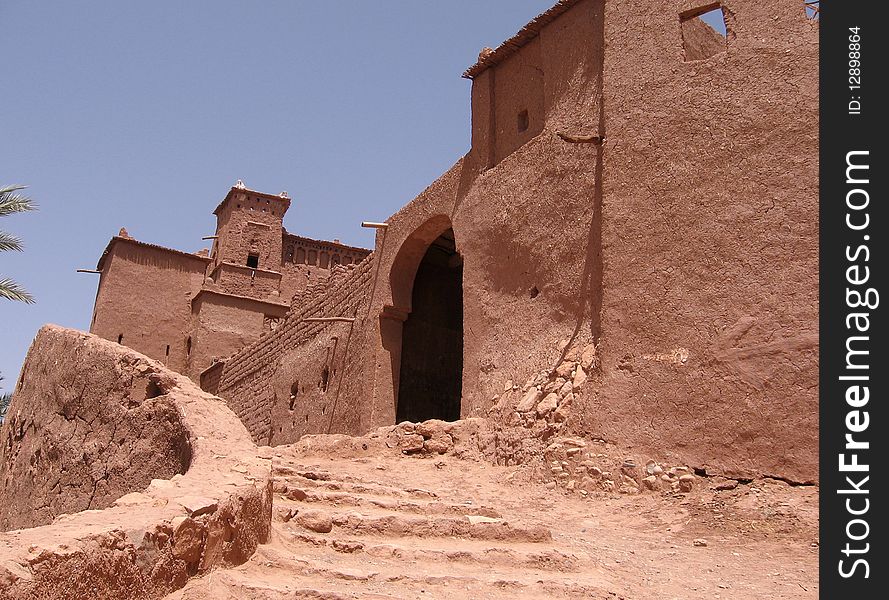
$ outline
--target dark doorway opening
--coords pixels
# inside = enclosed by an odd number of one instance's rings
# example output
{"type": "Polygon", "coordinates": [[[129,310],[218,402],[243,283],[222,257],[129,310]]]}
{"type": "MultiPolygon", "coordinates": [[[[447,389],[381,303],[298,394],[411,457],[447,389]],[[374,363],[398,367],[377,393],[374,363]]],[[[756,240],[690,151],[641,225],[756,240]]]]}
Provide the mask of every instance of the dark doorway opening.
{"type": "Polygon", "coordinates": [[[430,419],[453,421],[460,418],[462,387],[463,339],[462,260],[456,249],[453,230],[449,229],[431,243],[417,269],[412,291],[411,311],[403,326],[401,359],[396,416],[397,422],[406,421],[418,422],[430,419]]]}

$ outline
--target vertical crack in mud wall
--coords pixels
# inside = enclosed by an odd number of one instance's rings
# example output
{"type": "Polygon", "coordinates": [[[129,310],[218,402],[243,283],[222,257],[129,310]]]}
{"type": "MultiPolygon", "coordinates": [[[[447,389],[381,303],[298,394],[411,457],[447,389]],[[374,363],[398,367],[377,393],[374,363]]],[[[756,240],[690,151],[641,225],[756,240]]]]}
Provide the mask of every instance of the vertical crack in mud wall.
{"type": "Polygon", "coordinates": [[[86,337],[53,335],[52,330],[42,330],[27,356],[0,439],[0,498],[0,531],[49,524],[58,514],[105,508],[126,493],[143,489],[154,479],[165,479],[187,470],[191,459],[189,435],[174,404],[165,396],[167,383],[148,362],[132,353],[119,355],[114,361],[98,345],[85,343],[86,337]]]}

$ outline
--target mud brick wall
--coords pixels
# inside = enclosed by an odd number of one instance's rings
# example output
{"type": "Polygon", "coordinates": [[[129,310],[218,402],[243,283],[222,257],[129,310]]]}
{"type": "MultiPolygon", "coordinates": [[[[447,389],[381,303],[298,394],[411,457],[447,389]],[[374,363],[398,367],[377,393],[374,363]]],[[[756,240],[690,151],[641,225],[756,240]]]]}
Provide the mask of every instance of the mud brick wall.
{"type": "MultiPolygon", "coordinates": [[[[274,330],[262,336],[257,342],[244,348],[225,362],[216,391],[239,417],[257,443],[271,443],[273,439],[272,411],[276,398],[273,388],[273,379],[283,359],[290,352],[338,324],[325,322],[305,322],[306,318],[329,317],[356,317],[356,322],[364,319],[367,299],[371,293],[374,259],[372,254],[356,265],[336,267],[326,285],[315,284],[304,292],[280,325],[274,330]]],[[[290,400],[286,396],[282,401],[290,400]]]]}

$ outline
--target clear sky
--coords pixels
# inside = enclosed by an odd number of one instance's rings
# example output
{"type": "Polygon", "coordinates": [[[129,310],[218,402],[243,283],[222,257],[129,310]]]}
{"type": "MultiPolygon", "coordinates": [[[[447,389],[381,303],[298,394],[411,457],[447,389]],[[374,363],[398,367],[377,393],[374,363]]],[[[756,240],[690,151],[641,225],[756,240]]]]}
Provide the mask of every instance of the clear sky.
{"type": "Polygon", "coordinates": [[[98,276],[74,273],[77,268],[93,268],[109,239],[124,225],[135,238],[192,252],[208,245],[199,238],[214,233],[212,210],[239,177],[251,188],[275,194],[286,189],[294,200],[284,225],[294,233],[371,247],[372,233],[359,227],[360,220],[383,220],[418,194],[469,149],[469,81],[459,78],[484,46],[496,46],[556,0],[362,0],[245,2],[228,0],[127,2],[4,0],[0,5],[0,62],[4,91],[0,103],[0,184],[24,183],[41,210],[0,220],[0,228],[25,238],[25,253],[0,253],[0,275],[14,277],[38,298],[32,306],[0,300],[0,371],[7,379],[0,385],[11,390],[32,337],[47,322],[88,329],[98,276]]]}

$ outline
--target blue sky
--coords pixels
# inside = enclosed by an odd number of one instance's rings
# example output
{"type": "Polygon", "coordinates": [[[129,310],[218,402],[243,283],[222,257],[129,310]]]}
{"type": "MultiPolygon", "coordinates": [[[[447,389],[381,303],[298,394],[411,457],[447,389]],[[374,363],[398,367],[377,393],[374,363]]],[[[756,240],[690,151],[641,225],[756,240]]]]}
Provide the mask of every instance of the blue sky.
{"type": "Polygon", "coordinates": [[[5,89],[0,105],[0,183],[26,183],[40,211],[2,219],[0,228],[25,238],[26,253],[0,253],[0,275],[11,276],[27,287],[39,300],[33,307],[0,300],[0,371],[11,389],[33,335],[46,322],[82,329],[88,328],[98,276],[74,273],[77,268],[93,268],[109,238],[124,225],[135,238],[192,252],[205,246],[200,237],[214,233],[213,209],[238,177],[254,189],[274,193],[287,189],[294,201],[284,225],[295,233],[362,246],[372,245],[372,233],[359,227],[361,219],[382,220],[415,196],[469,149],[469,81],[459,78],[484,46],[496,46],[555,0],[499,0],[271,1],[259,3],[232,1],[83,2],[4,0],[0,5],[0,65],[5,89]]]}

